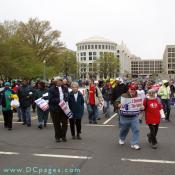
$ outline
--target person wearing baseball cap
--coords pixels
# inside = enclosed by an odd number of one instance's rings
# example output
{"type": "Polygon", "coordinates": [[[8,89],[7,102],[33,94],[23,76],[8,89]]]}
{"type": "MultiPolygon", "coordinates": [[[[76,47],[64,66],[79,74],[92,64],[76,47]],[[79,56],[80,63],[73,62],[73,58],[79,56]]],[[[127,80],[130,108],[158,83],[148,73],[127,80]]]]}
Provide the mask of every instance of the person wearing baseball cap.
{"type": "MultiPolygon", "coordinates": [[[[131,110],[131,107],[128,102],[134,101],[132,99],[136,98],[137,96],[137,87],[135,84],[131,84],[128,86],[128,90],[126,93],[122,94],[120,99],[118,99],[117,107],[121,110],[119,110],[120,122],[120,127],[119,140],[119,144],[124,146],[126,137],[127,136],[130,129],[131,129],[132,133],[131,146],[132,149],[138,150],[140,149],[139,142],[140,135],[139,124],[139,108],[138,111],[134,112],[131,110]],[[126,103],[123,103],[124,102],[126,103]]],[[[131,102],[134,103],[136,102],[131,102]]]]}

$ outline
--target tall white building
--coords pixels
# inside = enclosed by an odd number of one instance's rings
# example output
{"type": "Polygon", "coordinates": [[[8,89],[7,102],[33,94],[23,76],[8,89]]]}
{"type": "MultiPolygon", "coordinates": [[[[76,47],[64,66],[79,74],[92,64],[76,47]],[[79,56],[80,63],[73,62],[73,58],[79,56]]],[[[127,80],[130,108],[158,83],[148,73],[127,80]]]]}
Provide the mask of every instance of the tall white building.
{"type": "MultiPolygon", "coordinates": [[[[88,78],[88,76],[93,70],[93,65],[92,63],[99,58],[100,58],[101,55],[105,53],[112,53],[115,55],[116,59],[119,59],[120,65],[120,70],[119,74],[123,75],[126,74],[131,73],[130,62],[130,55],[131,55],[128,50],[124,44],[118,45],[117,43],[107,39],[100,37],[92,37],[81,41],[76,44],[77,48],[77,60],[79,64],[79,69],[78,69],[80,77],[83,78],[88,78]]],[[[97,78],[99,78],[98,76],[97,74],[97,78]]]]}

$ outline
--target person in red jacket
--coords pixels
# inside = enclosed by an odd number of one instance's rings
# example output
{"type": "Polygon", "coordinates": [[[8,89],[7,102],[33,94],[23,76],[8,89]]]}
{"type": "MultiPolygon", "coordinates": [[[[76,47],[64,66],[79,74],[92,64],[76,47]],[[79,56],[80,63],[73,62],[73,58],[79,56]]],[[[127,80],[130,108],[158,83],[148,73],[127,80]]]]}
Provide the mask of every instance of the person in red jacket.
{"type": "Polygon", "coordinates": [[[149,143],[151,144],[153,149],[156,149],[157,147],[157,141],[156,137],[158,130],[160,122],[160,118],[161,118],[160,114],[160,110],[162,109],[161,101],[160,103],[159,99],[155,96],[156,92],[152,89],[151,88],[148,92],[148,98],[145,99],[143,103],[145,112],[145,120],[147,125],[149,126],[150,132],[151,133],[147,134],[149,143]]]}

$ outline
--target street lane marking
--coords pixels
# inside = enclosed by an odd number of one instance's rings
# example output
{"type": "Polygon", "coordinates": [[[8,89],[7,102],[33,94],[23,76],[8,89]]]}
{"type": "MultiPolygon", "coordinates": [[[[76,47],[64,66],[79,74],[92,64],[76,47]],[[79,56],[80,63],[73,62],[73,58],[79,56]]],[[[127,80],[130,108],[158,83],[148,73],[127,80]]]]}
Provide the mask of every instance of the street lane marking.
{"type": "MultiPolygon", "coordinates": [[[[114,125],[110,124],[112,125],[108,124],[109,125],[105,124],[81,124],[85,126],[99,127],[115,127],[119,125],[114,125]]],[[[159,129],[166,129],[169,127],[165,127],[161,126],[163,127],[159,127],[159,129]]],[[[12,122],[15,124],[22,124],[22,122],[12,122]]],[[[139,127],[144,128],[148,128],[148,126],[144,125],[146,126],[142,126],[142,125],[139,127]]],[[[49,123],[51,122],[47,123],[47,125],[53,125],[53,123],[49,123]]],[[[0,121],[0,123],[4,123],[4,121],[0,121]]],[[[69,123],[68,125],[70,125],[69,123]]]]}
{"type": "Polygon", "coordinates": [[[145,163],[153,163],[166,164],[175,164],[175,161],[161,160],[157,160],[143,159],[131,159],[121,158],[122,161],[138,162],[145,163]]]}
{"type": "Polygon", "coordinates": [[[33,154],[34,156],[41,157],[48,157],[61,158],[75,159],[92,159],[92,157],[84,156],[80,156],[66,155],[60,155],[46,154],[33,154]]]}
{"type": "Polygon", "coordinates": [[[105,125],[110,121],[116,116],[117,116],[117,113],[116,113],[108,119],[103,123],[105,125]]]}
{"type": "Polygon", "coordinates": [[[7,155],[18,155],[20,153],[14,152],[4,152],[0,151],[0,154],[7,155]]]}
{"type": "Polygon", "coordinates": [[[99,127],[116,127],[118,125],[111,125],[97,124],[85,124],[85,126],[99,127]]]}

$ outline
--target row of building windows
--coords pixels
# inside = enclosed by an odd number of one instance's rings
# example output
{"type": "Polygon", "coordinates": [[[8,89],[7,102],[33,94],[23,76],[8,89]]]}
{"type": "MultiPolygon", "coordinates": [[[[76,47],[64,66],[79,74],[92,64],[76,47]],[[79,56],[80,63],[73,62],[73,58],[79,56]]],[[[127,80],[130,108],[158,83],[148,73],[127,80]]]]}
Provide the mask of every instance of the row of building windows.
{"type": "MultiPolygon", "coordinates": [[[[77,47],[77,50],[82,50],[97,49],[103,49],[112,50],[116,50],[116,46],[112,45],[107,45],[103,44],[101,45],[97,44],[99,45],[81,45],[77,47]]],[[[117,54],[118,53],[121,51],[117,50],[117,54]]]]}
{"type": "Polygon", "coordinates": [[[168,48],[168,52],[175,52],[175,48],[168,48]]]}
{"type": "Polygon", "coordinates": [[[168,57],[175,57],[175,52],[171,53],[168,53],[168,57]]]}
{"type": "Polygon", "coordinates": [[[168,68],[172,68],[175,69],[175,64],[168,64],[168,68]]]}

